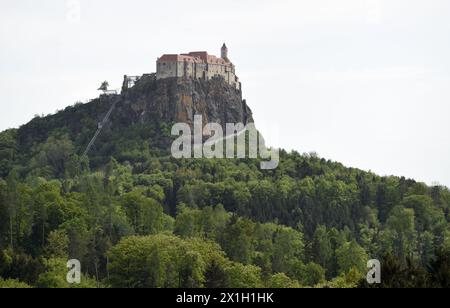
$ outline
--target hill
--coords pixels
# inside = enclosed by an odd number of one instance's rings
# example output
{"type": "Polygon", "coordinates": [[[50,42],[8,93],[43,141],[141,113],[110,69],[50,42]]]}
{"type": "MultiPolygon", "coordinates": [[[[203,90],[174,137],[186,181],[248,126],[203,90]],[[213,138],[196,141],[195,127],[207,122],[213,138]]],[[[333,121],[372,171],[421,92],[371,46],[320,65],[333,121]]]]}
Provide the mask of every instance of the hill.
{"type": "Polygon", "coordinates": [[[35,118],[25,126],[0,133],[0,278],[0,286],[23,283],[41,287],[67,287],[65,263],[69,258],[81,260],[84,286],[149,287],[294,287],[302,286],[343,287],[364,286],[368,259],[380,259],[384,267],[383,286],[419,286],[448,287],[450,278],[450,226],[449,222],[450,192],[446,187],[431,187],[403,177],[382,177],[309,154],[281,151],[279,168],[272,170],[260,170],[258,159],[175,159],[170,157],[171,127],[174,122],[192,123],[194,114],[202,114],[208,122],[253,122],[252,114],[240,92],[219,79],[208,81],[172,78],[157,81],[153,75],[146,75],[131,89],[125,88],[121,95],[103,96],[86,104],[77,104],[53,115],[35,118]],[[105,115],[115,102],[115,108],[88,156],[82,154],[105,115]]]}

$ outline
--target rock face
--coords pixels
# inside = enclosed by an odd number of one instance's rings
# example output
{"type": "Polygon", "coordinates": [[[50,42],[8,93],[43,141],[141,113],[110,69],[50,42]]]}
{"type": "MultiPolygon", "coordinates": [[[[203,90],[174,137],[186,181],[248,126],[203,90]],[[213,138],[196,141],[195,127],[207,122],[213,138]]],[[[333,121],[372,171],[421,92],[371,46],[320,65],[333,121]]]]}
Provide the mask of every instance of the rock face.
{"type": "Polygon", "coordinates": [[[221,78],[215,78],[207,81],[181,78],[171,78],[156,80],[155,75],[145,75],[138,81],[134,87],[122,91],[123,100],[119,105],[118,109],[130,109],[129,111],[123,110],[127,114],[132,114],[135,121],[143,123],[150,121],[160,121],[170,123],[186,123],[192,125],[194,120],[194,115],[202,115],[204,123],[218,123],[222,125],[229,123],[240,123],[247,124],[253,122],[252,113],[245,100],[242,99],[242,92],[227,83],[221,78]]]}

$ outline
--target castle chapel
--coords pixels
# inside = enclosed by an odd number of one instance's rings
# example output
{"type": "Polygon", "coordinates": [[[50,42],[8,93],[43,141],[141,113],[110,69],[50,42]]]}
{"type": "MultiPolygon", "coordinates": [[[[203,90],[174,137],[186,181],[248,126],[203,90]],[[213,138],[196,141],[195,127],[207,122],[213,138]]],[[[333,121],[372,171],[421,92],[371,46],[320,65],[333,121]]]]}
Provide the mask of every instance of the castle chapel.
{"type": "Polygon", "coordinates": [[[241,90],[241,84],[235,73],[235,67],[228,57],[228,47],[224,44],[221,49],[221,58],[211,55],[206,52],[191,52],[187,54],[166,54],[157,59],[157,79],[161,79],[173,77],[184,77],[198,79],[208,80],[215,77],[223,77],[227,83],[241,90]]]}

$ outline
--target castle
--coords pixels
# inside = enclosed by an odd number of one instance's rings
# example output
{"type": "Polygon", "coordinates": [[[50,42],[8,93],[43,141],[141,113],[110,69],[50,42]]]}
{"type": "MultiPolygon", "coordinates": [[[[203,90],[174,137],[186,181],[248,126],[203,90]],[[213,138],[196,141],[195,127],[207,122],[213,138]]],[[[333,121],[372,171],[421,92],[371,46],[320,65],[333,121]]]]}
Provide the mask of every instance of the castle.
{"type": "Polygon", "coordinates": [[[235,73],[235,67],[228,57],[228,49],[225,43],[221,49],[221,58],[211,55],[206,52],[191,52],[187,54],[166,54],[157,59],[157,69],[156,78],[161,79],[173,77],[184,77],[188,78],[208,80],[215,77],[223,77],[227,83],[231,85],[240,91],[241,89],[241,84],[235,73]]]}

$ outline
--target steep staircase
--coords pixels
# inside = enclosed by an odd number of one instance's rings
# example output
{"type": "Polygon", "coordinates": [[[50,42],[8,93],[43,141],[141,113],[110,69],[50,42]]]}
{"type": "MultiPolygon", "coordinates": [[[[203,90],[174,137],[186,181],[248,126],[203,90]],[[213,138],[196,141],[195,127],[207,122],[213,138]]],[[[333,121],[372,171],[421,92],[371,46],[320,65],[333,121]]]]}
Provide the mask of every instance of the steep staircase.
{"type": "Polygon", "coordinates": [[[96,132],[86,148],[83,154],[83,156],[87,156],[93,145],[94,145],[96,140],[100,134],[103,128],[107,123],[108,122],[111,115],[111,114],[115,108],[116,104],[121,100],[121,96],[117,95],[116,95],[112,104],[110,108],[102,121],[98,123],[98,128],[96,132]]]}

